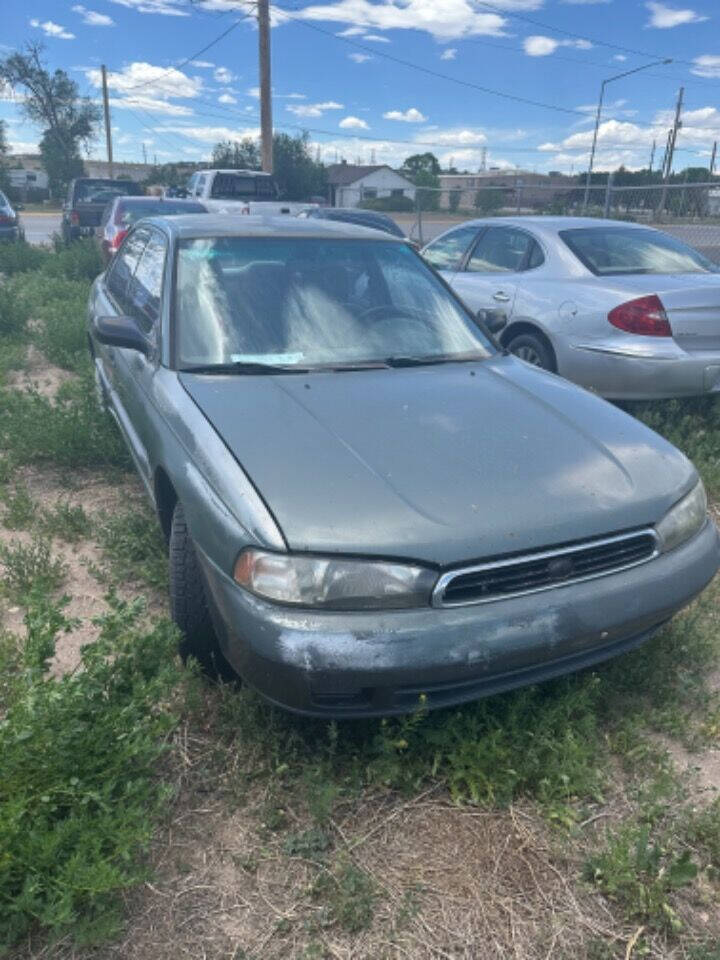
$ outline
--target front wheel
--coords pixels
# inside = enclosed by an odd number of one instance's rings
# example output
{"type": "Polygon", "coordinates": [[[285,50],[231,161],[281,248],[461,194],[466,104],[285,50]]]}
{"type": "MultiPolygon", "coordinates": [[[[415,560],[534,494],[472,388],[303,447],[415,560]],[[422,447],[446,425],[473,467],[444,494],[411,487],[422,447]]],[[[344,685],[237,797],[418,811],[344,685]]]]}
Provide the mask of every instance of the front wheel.
{"type": "Polygon", "coordinates": [[[542,338],[535,334],[529,333],[521,333],[508,340],[507,349],[514,355],[530,364],[551,371],[555,369],[551,350],[542,338]]]}
{"type": "Polygon", "coordinates": [[[193,542],[188,529],[182,505],[179,501],[175,507],[172,518],[169,547],[170,583],[170,606],[172,619],[182,634],[179,644],[179,653],[184,662],[191,657],[198,661],[204,673],[215,679],[238,679],[222,654],[209,611],[201,570],[193,542]]]}

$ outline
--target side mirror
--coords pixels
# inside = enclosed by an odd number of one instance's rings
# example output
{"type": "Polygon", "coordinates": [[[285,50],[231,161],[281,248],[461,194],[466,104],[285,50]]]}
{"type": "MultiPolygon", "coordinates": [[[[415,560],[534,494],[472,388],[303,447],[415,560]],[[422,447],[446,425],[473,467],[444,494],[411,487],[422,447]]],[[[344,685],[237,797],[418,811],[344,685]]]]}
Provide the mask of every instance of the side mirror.
{"type": "Polygon", "coordinates": [[[491,334],[496,335],[500,333],[507,325],[507,316],[503,311],[497,310],[480,309],[477,313],[477,319],[488,329],[491,334]]]}
{"type": "Polygon", "coordinates": [[[145,356],[149,354],[151,346],[148,340],[138,327],[134,319],[128,316],[105,316],[101,317],[94,317],[92,321],[92,333],[100,344],[139,351],[145,356]]]}

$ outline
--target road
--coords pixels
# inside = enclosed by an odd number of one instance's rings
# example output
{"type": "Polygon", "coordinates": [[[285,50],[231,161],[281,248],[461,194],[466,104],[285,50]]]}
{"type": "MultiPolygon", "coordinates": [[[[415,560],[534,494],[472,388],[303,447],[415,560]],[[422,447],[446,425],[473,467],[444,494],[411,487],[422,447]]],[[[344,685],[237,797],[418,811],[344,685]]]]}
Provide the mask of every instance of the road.
{"type": "Polygon", "coordinates": [[[43,213],[27,212],[21,213],[21,221],[24,228],[27,241],[32,244],[39,244],[50,243],[53,234],[60,232],[61,215],[59,211],[43,213]]]}

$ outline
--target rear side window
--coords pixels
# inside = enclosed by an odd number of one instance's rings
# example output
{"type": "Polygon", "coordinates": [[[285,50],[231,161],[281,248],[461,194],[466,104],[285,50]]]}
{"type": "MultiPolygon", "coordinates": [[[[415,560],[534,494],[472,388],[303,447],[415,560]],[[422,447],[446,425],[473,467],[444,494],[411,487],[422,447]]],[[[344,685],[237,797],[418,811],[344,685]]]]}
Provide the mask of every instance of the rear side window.
{"type": "Polygon", "coordinates": [[[515,273],[525,269],[531,246],[535,242],[531,236],[523,231],[505,227],[490,227],[482,235],[468,260],[467,271],[481,273],[515,273]]]}
{"type": "Polygon", "coordinates": [[[621,275],[683,274],[720,273],[720,267],[695,250],[676,238],[657,230],[616,226],[601,226],[560,231],[559,236],[580,261],[593,273],[600,276],[621,275]]]}
{"type": "Polygon", "coordinates": [[[108,274],[106,283],[108,289],[117,302],[121,310],[128,312],[129,306],[127,295],[129,285],[149,237],[149,231],[144,228],[140,228],[131,233],[126,239],[113,261],[108,274]]]}
{"type": "Polygon", "coordinates": [[[270,177],[253,177],[230,173],[217,173],[214,178],[210,195],[215,199],[240,200],[267,199],[274,198],[275,194],[273,182],[270,177]]]}
{"type": "Polygon", "coordinates": [[[478,227],[460,227],[430,243],[423,251],[423,258],[437,270],[458,270],[468,248],[478,233],[478,227]]]}
{"type": "Polygon", "coordinates": [[[162,234],[153,230],[149,240],[142,253],[134,275],[130,280],[128,298],[130,311],[146,334],[149,333],[159,317],[167,243],[162,234]]]}

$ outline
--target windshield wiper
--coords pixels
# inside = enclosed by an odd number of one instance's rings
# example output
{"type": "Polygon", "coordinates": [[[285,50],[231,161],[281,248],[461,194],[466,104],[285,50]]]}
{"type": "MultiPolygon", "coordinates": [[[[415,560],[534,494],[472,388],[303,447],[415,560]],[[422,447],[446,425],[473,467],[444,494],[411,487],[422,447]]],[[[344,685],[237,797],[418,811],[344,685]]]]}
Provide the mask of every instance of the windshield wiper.
{"type": "Polygon", "coordinates": [[[442,364],[456,362],[467,362],[480,361],[486,359],[485,355],[472,353],[471,354],[414,356],[394,356],[385,358],[384,362],[387,366],[394,367],[409,367],[442,364]]]}
{"type": "Polygon", "coordinates": [[[269,374],[286,373],[305,374],[309,372],[309,368],[292,365],[283,365],[251,361],[239,361],[228,363],[195,365],[179,368],[178,372],[194,373],[221,374],[269,374]]]}

